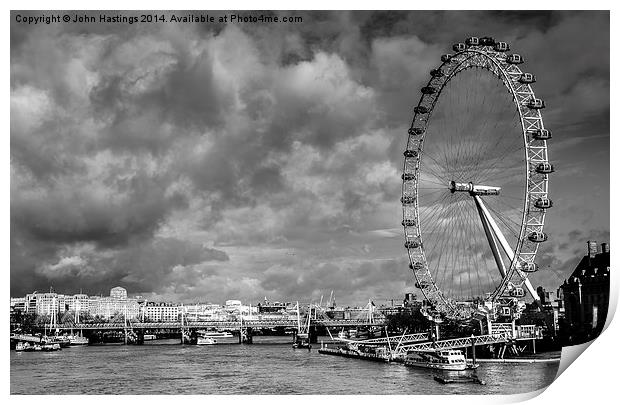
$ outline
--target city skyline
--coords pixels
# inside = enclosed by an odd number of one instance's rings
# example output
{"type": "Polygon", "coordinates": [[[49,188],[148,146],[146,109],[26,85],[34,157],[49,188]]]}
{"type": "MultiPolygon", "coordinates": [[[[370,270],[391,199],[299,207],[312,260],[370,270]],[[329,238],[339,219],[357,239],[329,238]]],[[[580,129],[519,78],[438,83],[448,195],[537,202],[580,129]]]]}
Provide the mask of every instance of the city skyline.
{"type": "Polygon", "coordinates": [[[130,293],[168,301],[185,301],[204,296],[221,303],[227,297],[253,301],[265,297],[296,297],[317,301],[334,290],[339,301],[352,304],[395,297],[416,289],[402,242],[400,191],[402,156],[412,110],[439,56],[470,35],[489,35],[508,42],[526,58],[527,69],[537,75],[536,94],[546,100],[545,123],[554,133],[548,152],[556,170],[550,181],[550,194],[555,204],[545,224],[550,240],[542,245],[538,260],[541,270],[531,276],[532,283],[555,291],[583,256],[587,239],[609,242],[609,12],[327,12],[303,14],[303,25],[212,24],[139,26],[86,24],[26,26],[11,22],[11,297],[53,285],[58,290],[81,290],[92,293],[122,284],[130,293]]]}

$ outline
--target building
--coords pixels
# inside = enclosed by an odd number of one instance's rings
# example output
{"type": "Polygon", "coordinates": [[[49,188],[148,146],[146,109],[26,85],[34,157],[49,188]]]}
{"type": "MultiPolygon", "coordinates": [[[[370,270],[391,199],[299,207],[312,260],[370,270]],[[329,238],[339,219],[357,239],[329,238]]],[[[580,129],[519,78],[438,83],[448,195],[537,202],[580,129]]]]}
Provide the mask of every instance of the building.
{"type": "Polygon", "coordinates": [[[526,304],[524,309],[523,309],[517,322],[521,325],[533,325],[542,327],[542,332],[545,337],[553,338],[557,335],[558,329],[558,304],[555,298],[555,292],[547,291],[540,285],[537,289],[537,293],[540,299],[536,300],[529,304],[526,304]]]}
{"type": "Polygon", "coordinates": [[[11,298],[10,301],[10,314],[12,315],[16,313],[26,313],[25,308],[26,302],[25,297],[21,297],[17,298],[11,298]]]}
{"type": "Polygon", "coordinates": [[[117,287],[112,288],[110,291],[110,297],[113,298],[120,300],[126,300],[127,298],[127,293],[126,289],[117,286],[117,287]]]}
{"type": "Polygon", "coordinates": [[[59,296],[59,294],[51,292],[47,293],[39,293],[35,291],[31,294],[27,294],[25,298],[25,312],[32,314],[46,316],[59,312],[62,304],[64,304],[64,295],[59,296]]]}
{"type": "Polygon", "coordinates": [[[560,328],[560,332],[565,342],[570,345],[584,343],[598,336],[604,326],[607,316],[609,302],[610,252],[608,244],[602,243],[599,250],[596,241],[588,241],[588,254],[582,258],[569,278],[559,287],[558,296],[562,296],[564,311],[564,318],[560,328]]]}
{"type": "Polygon", "coordinates": [[[265,296],[264,302],[262,303],[259,302],[256,306],[258,310],[258,313],[262,314],[267,313],[287,313],[287,306],[290,306],[290,303],[279,302],[277,301],[273,302],[269,302],[265,296]]]}
{"type": "Polygon", "coordinates": [[[188,321],[218,321],[225,320],[227,315],[223,314],[221,305],[216,304],[191,304],[183,306],[183,312],[185,316],[188,321]]]}
{"type": "Polygon", "coordinates": [[[180,320],[179,314],[181,313],[179,305],[174,303],[152,302],[146,302],[141,308],[142,313],[141,315],[141,320],[153,322],[175,322],[180,320]]]}
{"type": "Polygon", "coordinates": [[[224,310],[228,315],[229,317],[233,316],[242,315],[249,315],[258,313],[258,308],[251,305],[243,305],[240,300],[226,300],[225,303],[224,310]]]}
{"type": "Polygon", "coordinates": [[[136,299],[128,298],[123,299],[110,296],[111,297],[99,297],[93,296],[89,298],[88,305],[90,315],[94,317],[99,317],[108,320],[117,317],[122,317],[126,316],[127,319],[137,319],[140,313],[140,307],[136,299]]]}
{"type": "Polygon", "coordinates": [[[89,313],[89,296],[85,294],[76,294],[72,296],[71,295],[70,299],[66,300],[67,310],[79,313],[81,315],[89,313]]]}

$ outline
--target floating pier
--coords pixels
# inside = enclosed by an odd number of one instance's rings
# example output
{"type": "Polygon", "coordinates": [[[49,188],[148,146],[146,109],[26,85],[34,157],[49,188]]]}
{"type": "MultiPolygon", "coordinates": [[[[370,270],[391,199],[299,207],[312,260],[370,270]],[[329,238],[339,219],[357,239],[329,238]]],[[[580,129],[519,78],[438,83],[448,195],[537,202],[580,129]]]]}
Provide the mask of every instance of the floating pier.
{"type": "Polygon", "coordinates": [[[345,348],[322,348],[317,351],[321,354],[325,354],[351,358],[361,359],[379,362],[388,362],[390,361],[389,357],[381,354],[360,352],[349,350],[345,348]]]}
{"type": "Polygon", "coordinates": [[[487,385],[485,381],[480,379],[477,376],[473,375],[471,376],[453,376],[449,377],[445,376],[434,376],[434,380],[439,382],[443,384],[456,383],[475,383],[483,385],[487,385]]]}

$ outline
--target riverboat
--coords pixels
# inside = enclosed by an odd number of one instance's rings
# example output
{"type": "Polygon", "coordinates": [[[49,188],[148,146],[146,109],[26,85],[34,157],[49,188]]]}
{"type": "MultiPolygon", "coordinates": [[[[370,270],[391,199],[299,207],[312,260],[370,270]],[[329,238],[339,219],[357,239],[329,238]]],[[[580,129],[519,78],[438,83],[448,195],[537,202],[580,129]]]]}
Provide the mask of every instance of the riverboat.
{"type": "Polygon", "coordinates": [[[310,340],[309,335],[308,333],[297,333],[295,341],[292,346],[295,349],[306,349],[310,350],[311,348],[310,340]]]}
{"type": "Polygon", "coordinates": [[[408,352],[405,361],[405,365],[409,366],[443,370],[460,371],[465,370],[467,366],[465,358],[462,352],[458,350],[439,350],[432,352],[426,352],[412,351],[408,352]]]}
{"type": "Polygon", "coordinates": [[[70,346],[74,346],[87,345],[89,344],[89,339],[86,337],[78,335],[70,335],[69,334],[68,339],[70,343],[70,346]]]}
{"type": "Polygon", "coordinates": [[[61,350],[60,344],[56,343],[51,343],[33,344],[26,342],[17,342],[15,349],[16,351],[21,352],[44,351],[54,351],[61,350]]]}
{"type": "Polygon", "coordinates": [[[198,334],[196,345],[206,345],[227,344],[238,343],[238,337],[229,332],[209,332],[203,331],[198,334]]]}

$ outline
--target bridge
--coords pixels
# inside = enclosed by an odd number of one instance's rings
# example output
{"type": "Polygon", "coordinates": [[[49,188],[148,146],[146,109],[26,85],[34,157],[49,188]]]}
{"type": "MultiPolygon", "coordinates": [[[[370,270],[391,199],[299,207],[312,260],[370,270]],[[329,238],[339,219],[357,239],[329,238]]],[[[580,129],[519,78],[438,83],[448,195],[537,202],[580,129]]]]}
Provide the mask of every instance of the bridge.
{"type": "Polygon", "coordinates": [[[353,344],[362,345],[380,345],[384,346],[395,345],[401,345],[409,343],[420,342],[429,340],[429,332],[423,332],[425,333],[408,334],[397,336],[370,339],[357,341],[343,340],[353,344]]]}
{"type": "MultiPolygon", "coordinates": [[[[223,329],[229,329],[254,328],[252,329],[283,327],[288,328],[297,328],[298,324],[297,319],[272,319],[268,320],[253,320],[203,321],[147,322],[126,322],[84,323],[72,323],[58,324],[57,329],[62,330],[76,329],[93,330],[143,329],[223,329]]],[[[370,322],[364,319],[348,319],[344,320],[322,319],[316,319],[311,322],[312,326],[335,328],[367,326],[382,326],[385,324],[380,321],[374,321],[370,322]]]]}
{"type": "Polygon", "coordinates": [[[427,351],[433,352],[437,350],[466,348],[473,346],[482,346],[491,344],[506,343],[512,341],[531,340],[536,338],[530,337],[525,337],[513,338],[509,333],[501,333],[503,334],[485,335],[480,335],[471,337],[434,341],[398,346],[398,353],[406,353],[410,351],[418,351],[422,352],[427,351]]]}
{"type": "Polygon", "coordinates": [[[369,346],[374,346],[378,345],[390,347],[392,357],[403,357],[408,351],[433,352],[437,350],[458,349],[466,348],[474,346],[481,346],[521,341],[532,341],[542,338],[541,328],[533,325],[529,325],[517,326],[511,323],[497,323],[490,326],[491,334],[489,334],[441,340],[430,340],[428,332],[372,339],[353,341],[354,340],[336,338],[333,340],[344,342],[350,347],[369,346]]]}

